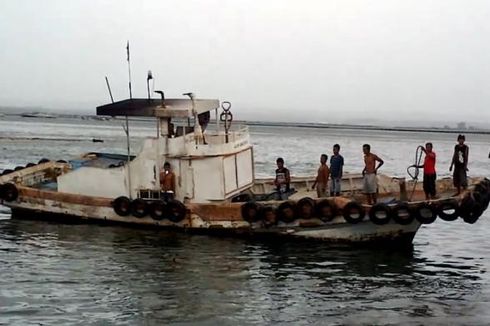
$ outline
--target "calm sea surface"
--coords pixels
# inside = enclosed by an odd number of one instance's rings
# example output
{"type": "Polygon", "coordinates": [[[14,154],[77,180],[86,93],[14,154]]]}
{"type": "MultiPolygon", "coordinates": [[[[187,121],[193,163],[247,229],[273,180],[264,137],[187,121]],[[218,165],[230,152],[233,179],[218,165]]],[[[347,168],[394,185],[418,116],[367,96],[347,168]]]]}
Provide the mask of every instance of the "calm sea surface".
{"type": "MultiPolygon", "coordinates": [[[[64,225],[35,221],[11,220],[9,210],[0,206],[0,325],[163,325],[169,324],[238,325],[257,324],[328,325],[343,324],[490,325],[490,213],[486,212],[476,224],[468,225],[461,221],[447,222],[439,220],[431,225],[422,227],[415,237],[413,252],[405,253],[383,250],[335,249],[323,244],[274,243],[196,236],[168,232],[93,225],[64,225]]],[[[251,127],[251,135],[255,148],[257,175],[266,176],[273,174],[276,157],[282,156],[294,175],[314,174],[321,153],[330,154],[332,145],[340,142],[347,172],[360,172],[362,165],[361,144],[370,142],[373,151],[386,161],[382,173],[404,177],[406,167],[413,163],[416,146],[431,140],[438,155],[438,176],[446,176],[456,134],[418,133],[272,127],[251,127]]],[[[125,152],[124,133],[119,123],[75,120],[28,119],[0,117],[0,170],[37,161],[41,158],[64,159],[89,151],[125,152]],[[92,138],[104,139],[104,143],[93,143],[92,138]]],[[[489,135],[467,135],[470,148],[470,176],[490,176],[489,135]]],[[[152,123],[132,122],[135,152],[142,137],[154,135],[152,123]]]]}

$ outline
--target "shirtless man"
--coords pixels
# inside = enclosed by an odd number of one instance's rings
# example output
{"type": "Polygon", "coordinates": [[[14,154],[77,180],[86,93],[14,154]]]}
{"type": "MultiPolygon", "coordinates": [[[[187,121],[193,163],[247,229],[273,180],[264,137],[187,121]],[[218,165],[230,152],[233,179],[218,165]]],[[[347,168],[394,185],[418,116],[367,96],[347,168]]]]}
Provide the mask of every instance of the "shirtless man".
{"type": "Polygon", "coordinates": [[[363,146],[364,160],[365,166],[362,172],[363,176],[363,190],[367,197],[368,204],[370,205],[375,204],[377,200],[376,196],[377,190],[377,182],[376,175],[378,170],[384,163],[384,161],[376,155],[370,152],[370,144],[364,144],[363,146]],[[376,162],[380,163],[376,166],[376,162]]]}
{"type": "Polygon", "coordinates": [[[328,180],[329,178],[330,170],[326,163],[327,163],[328,157],[326,154],[322,154],[320,160],[321,165],[320,166],[317,173],[317,176],[314,183],[311,189],[315,189],[315,185],[316,187],[317,193],[317,197],[319,198],[323,197],[327,197],[328,180]]]}

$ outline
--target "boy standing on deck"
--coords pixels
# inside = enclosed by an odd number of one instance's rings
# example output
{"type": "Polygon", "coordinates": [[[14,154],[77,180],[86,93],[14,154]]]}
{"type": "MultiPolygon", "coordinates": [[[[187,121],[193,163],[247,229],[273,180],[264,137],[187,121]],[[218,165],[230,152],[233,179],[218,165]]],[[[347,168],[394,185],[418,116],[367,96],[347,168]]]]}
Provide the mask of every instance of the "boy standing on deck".
{"type": "Polygon", "coordinates": [[[164,167],[164,171],[160,171],[160,177],[161,193],[164,200],[169,200],[174,198],[175,192],[175,175],[173,171],[171,170],[171,166],[169,162],[165,162],[164,167]]]}
{"type": "Polygon", "coordinates": [[[330,196],[340,196],[341,188],[341,181],[343,173],[344,158],[339,154],[340,148],[340,144],[335,144],[333,147],[333,154],[330,159],[330,173],[331,177],[330,192],[330,196]]]}
{"type": "Polygon", "coordinates": [[[453,182],[454,185],[457,189],[457,195],[461,194],[461,188],[466,189],[467,187],[467,175],[468,167],[467,169],[469,151],[469,147],[464,144],[465,140],[465,136],[460,134],[457,139],[458,143],[459,144],[455,145],[454,152],[449,171],[452,171],[454,165],[453,182]]]}
{"type": "Polygon", "coordinates": [[[284,166],[284,162],[283,158],[279,157],[276,161],[277,167],[276,171],[276,176],[274,182],[278,195],[278,200],[287,200],[289,195],[290,187],[290,173],[288,169],[284,166]]]}
{"type": "Polygon", "coordinates": [[[370,152],[370,144],[364,144],[363,147],[364,158],[365,166],[362,172],[363,176],[363,190],[367,197],[368,204],[371,205],[376,203],[377,183],[376,175],[377,171],[384,163],[384,161],[376,155],[370,152]],[[376,167],[376,161],[380,163],[376,167]]]}
{"type": "Polygon", "coordinates": [[[433,150],[433,145],[429,141],[422,150],[425,154],[425,157],[423,167],[424,171],[423,184],[424,193],[425,191],[426,200],[435,199],[436,193],[436,172],[435,168],[436,160],[436,154],[433,150]]]}
{"type": "Polygon", "coordinates": [[[322,154],[321,157],[320,162],[321,164],[318,170],[316,179],[312,187],[312,189],[314,189],[316,185],[317,194],[318,199],[319,198],[323,197],[327,197],[327,193],[328,181],[330,173],[330,170],[326,163],[327,163],[328,157],[326,154],[322,154]]]}

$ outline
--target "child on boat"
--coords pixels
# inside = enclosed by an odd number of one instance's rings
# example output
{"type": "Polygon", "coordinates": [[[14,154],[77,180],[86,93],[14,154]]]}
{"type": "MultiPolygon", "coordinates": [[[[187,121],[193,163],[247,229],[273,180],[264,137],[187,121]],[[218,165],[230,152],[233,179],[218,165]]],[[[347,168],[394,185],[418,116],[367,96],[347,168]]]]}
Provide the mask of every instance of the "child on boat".
{"type": "Polygon", "coordinates": [[[275,172],[276,176],[274,182],[278,196],[277,200],[287,200],[290,190],[290,173],[288,169],[284,165],[284,159],[280,157],[276,159],[277,168],[275,172]]]}
{"type": "Polygon", "coordinates": [[[312,191],[315,187],[316,185],[317,197],[319,198],[323,197],[327,197],[327,193],[328,181],[330,173],[330,170],[326,163],[327,163],[328,157],[326,154],[322,154],[320,160],[321,165],[320,166],[317,173],[317,176],[314,183],[312,187],[312,191]]]}
{"type": "Polygon", "coordinates": [[[343,172],[344,158],[339,154],[340,148],[340,144],[335,144],[333,147],[333,154],[330,159],[330,174],[331,178],[330,189],[330,196],[340,196],[341,188],[341,181],[343,172]]]}
{"type": "Polygon", "coordinates": [[[466,189],[467,187],[467,175],[468,167],[467,169],[469,151],[469,147],[465,144],[465,136],[460,134],[457,139],[458,143],[454,146],[454,151],[449,171],[452,171],[454,165],[453,179],[453,183],[457,190],[457,195],[461,194],[461,188],[466,189]]]}
{"type": "Polygon", "coordinates": [[[171,166],[169,162],[165,162],[164,165],[164,171],[160,171],[160,182],[162,199],[167,200],[173,199],[175,194],[175,175],[173,171],[171,170],[171,166]]]}

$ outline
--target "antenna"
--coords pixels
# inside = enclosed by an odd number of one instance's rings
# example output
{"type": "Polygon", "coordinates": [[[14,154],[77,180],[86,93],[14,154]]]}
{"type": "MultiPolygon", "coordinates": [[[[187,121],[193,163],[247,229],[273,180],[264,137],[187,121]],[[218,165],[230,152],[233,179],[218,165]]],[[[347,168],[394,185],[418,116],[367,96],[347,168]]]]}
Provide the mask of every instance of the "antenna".
{"type": "Polygon", "coordinates": [[[129,39],[127,42],[127,48],[126,46],[127,54],[128,67],[129,83],[129,91],[130,99],[132,99],[132,91],[131,78],[131,74],[130,57],[130,50],[129,39]]]}
{"type": "Polygon", "coordinates": [[[109,93],[111,100],[112,103],[114,103],[113,97],[110,86],[107,76],[105,76],[105,79],[106,83],[109,93]]]}

